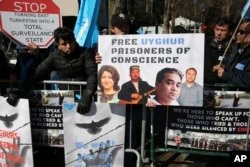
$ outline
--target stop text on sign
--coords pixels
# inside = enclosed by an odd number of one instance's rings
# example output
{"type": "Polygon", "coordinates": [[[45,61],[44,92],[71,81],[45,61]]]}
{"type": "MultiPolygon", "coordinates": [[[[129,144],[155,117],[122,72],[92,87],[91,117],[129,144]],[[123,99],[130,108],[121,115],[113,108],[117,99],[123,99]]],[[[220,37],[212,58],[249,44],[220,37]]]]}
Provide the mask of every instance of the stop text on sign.
{"type": "Polygon", "coordinates": [[[14,11],[19,12],[28,12],[41,13],[47,8],[46,4],[42,3],[38,3],[22,2],[14,2],[14,11]]]}
{"type": "Polygon", "coordinates": [[[22,48],[28,47],[28,42],[34,42],[41,48],[46,48],[54,41],[53,34],[54,30],[62,25],[60,10],[60,7],[52,0],[35,0],[37,1],[31,0],[0,0],[0,28],[3,34],[11,39],[15,43],[22,48]]]}

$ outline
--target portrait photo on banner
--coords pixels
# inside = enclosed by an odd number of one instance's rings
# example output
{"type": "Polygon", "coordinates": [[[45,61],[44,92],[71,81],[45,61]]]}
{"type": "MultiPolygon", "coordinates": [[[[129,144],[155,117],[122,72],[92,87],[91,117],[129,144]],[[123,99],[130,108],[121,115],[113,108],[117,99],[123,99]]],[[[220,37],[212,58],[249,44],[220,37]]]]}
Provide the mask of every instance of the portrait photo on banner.
{"type": "MultiPolygon", "coordinates": [[[[156,105],[186,105],[181,99],[182,85],[188,79],[188,75],[193,75],[191,80],[199,85],[200,101],[202,102],[203,95],[204,59],[204,34],[147,34],[145,35],[117,35],[99,36],[98,51],[102,57],[102,62],[98,66],[98,96],[97,101],[100,102],[128,104],[146,104],[149,100],[153,101],[156,105]]],[[[198,103],[195,99],[196,106],[202,106],[202,103],[198,103]]],[[[198,95],[193,93],[193,95],[196,100],[198,95]]]]}

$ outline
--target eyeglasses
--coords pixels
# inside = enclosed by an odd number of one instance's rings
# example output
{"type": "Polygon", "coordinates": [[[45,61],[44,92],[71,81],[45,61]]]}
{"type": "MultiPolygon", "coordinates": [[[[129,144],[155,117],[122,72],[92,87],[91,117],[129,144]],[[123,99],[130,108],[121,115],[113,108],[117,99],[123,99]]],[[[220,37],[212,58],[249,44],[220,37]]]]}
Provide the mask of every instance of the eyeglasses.
{"type": "Polygon", "coordinates": [[[247,34],[250,33],[243,30],[238,30],[238,34],[239,32],[240,34],[241,35],[247,34]]]}

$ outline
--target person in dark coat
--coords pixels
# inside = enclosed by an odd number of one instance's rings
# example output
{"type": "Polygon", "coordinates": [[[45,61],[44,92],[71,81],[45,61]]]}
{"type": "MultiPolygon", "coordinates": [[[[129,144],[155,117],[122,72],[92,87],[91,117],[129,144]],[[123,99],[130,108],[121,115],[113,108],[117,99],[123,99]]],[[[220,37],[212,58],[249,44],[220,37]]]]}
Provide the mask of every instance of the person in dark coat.
{"type": "Polygon", "coordinates": [[[236,93],[234,93],[233,105],[231,106],[236,107],[238,106],[238,104],[240,98],[238,94],[236,93]]]}
{"type": "Polygon", "coordinates": [[[236,43],[237,43],[239,47],[235,55],[232,56],[227,66],[221,66],[221,64],[214,66],[214,71],[218,72],[217,73],[218,78],[219,77],[226,82],[233,85],[235,87],[249,90],[250,86],[250,20],[245,20],[240,26],[238,31],[236,35],[236,43]]]}
{"type": "Polygon", "coordinates": [[[43,61],[45,57],[44,56],[39,50],[40,50],[38,46],[35,43],[31,42],[29,43],[28,44],[29,48],[20,50],[20,51],[17,57],[17,61],[15,66],[15,70],[16,78],[21,81],[25,80],[27,77],[28,76],[33,75],[34,72],[37,66],[43,61]]]}
{"type": "Polygon", "coordinates": [[[224,81],[219,77],[217,75],[213,70],[213,66],[217,64],[222,61],[224,65],[225,64],[227,63],[227,59],[231,53],[232,51],[231,45],[227,51],[225,58],[222,57],[225,51],[225,50],[229,44],[230,39],[232,35],[233,28],[233,22],[230,18],[226,17],[220,17],[215,23],[215,27],[214,25],[213,32],[214,32],[212,37],[206,37],[205,46],[204,67],[204,75],[204,82],[205,86],[209,86],[213,85],[217,83],[223,83],[224,81]]]}
{"type": "MultiPolygon", "coordinates": [[[[0,80],[8,80],[10,76],[9,77],[10,73],[8,65],[8,62],[6,57],[4,51],[0,49],[0,80]]],[[[6,88],[6,86],[5,85],[1,83],[0,86],[0,95],[5,95],[7,93],[6,88]]]]}
{"type": "Polygon", "coordinates": [[[15,106],[19,97],[25,97],[32,87],[35,82],[39,82],[51,72],[57,70],[60,80],[65,81],[86,81],[87,83],[77,107],[77,112],[83,114],[88,112],[91,104],[92,97],[95,93],[97,88],[97,65],[95,62],[95,49],[89,49],[84,47],[80,47],[76,41],[74,34],[72,30],[66,27],[60,27],[54,30],[54,35],[55,41],[57,45],[57,49],[53,52],[36,68],[36,70],[32,76],[23,81],[20,88],[20,92],[18,96],[13,96],[10,94],[7,100],[10,104],[15,106]]]}

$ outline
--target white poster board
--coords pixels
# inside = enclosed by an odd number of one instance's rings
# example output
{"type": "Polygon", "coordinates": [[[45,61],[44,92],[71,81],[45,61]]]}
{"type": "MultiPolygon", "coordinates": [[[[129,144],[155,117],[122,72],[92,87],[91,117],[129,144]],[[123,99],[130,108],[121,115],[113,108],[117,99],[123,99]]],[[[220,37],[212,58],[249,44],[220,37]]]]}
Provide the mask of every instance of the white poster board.
{"type": "MultiPolygon", "coordinates": [[[[188,68],[196,68],[197,74],[195,82],[202,86],[203,86],[204,68],[204,34],[199,34],[158,34],[136,35],[105,35],[99,36],[98,45],[98,51],[102,57],[102,62],[98,66],[99,72],[102,67],[107,65],[114,66],[117,70],[119,74],[118,86],[122,87],[125,83],[131,80],[130,75],[130,66],[134,65],[139,66],[140,70],[140,74],[141,80],[147,82],[150,86],[154,87],[156,82],[156,76],[159,71],[167,67],[170,68],[175,68],[183,74],[185,74],[188,68]]],[[[186,81],[183,78],[182,82],[186,81]]]]}
{"type": "Polygon", "coordinates": [[[63,116],[62,109],[62,105],[69,103],[74,102],[74,96],[76,95],[74,91],[60,90],[34,90],[30,99],[31,121],[32,133],[33,143],[34,145],[54,147],[63,147],[64,145],[63,116]]]}
{"type": "Polygon", "coordinates": [[[0,96],[0,104],[1,108],[0,113],[0,166],[3,167],[33,167],[33,154],[31,134],[30,117],[29,108],[29,104],[27,99],[20,99],[18,105],[15,107],[9,105],[4,97],[0,96]]]}
{"type": "Polygon", "coordinates": [[[123,167],[124,161],[124,149],[125,127],[125,105],[118,104],[98,103],[92,103],[92,105],[89,113],[82,115],[76,112],[76,107],[75,103],[68,103],[63,105],[63,116],[64,130],[65,164],[66,167],[72,167],[79,166],[83,167],[100,166],[108,166],[123,167]]]}

